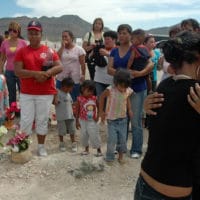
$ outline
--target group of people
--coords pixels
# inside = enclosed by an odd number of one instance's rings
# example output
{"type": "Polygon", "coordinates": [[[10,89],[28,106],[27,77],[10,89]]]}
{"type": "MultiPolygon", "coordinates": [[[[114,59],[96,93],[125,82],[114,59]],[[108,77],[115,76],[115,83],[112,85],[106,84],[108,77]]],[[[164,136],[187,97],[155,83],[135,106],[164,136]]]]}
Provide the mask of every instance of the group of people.
{"type": "Polygon", "coordinates": [[[103,23],[102,19],[95,19],[92,31],[87,33],[84,38],[83,47],[91,60],[88,59],[88,67],[90,74],[91,80],[83,81],[77,103],[76,124],[77,128],[81,127],[81,134],[84,146],[83,156],[89,154],[89,146],[88,139],[90,139],[92,146],[97,149],[97,155],[102,155],[100,141],[96,124],[99,117],[103,120],[107,119],[108,138],[107,139],[107,148],[105,159],[108,162],[112,162],[115,158],[114,153],[116,149],[118,153],[118,162],[124,163],[123,155],[127,150],[126,140],[127,142],[129,120],[131,121],[132,141],[130,152],[130,157],[134,158],[138,158],[142,155],[143,133],[142,121],[143,107],[143,103],[145,99],[146,112],[157,115],[149,116],[149,138],[147,151],[142,162],[140,174],[137,183],[134,196],[134,200],[157,199],[192,199],[199,199],[199,149],[198,145],[199,137],[197,131],[191,134],[191,130],[198,130],[200,94],[200,88],[198,82],[200,78],[199,69],[199,33],[193,33],[198,31],[193,19],[184,20],[181,24],[180,33],[176,32],[169,41],[166,41],[161,48],[164,55],[164,59],[160,59],[159,52],[155,48],[155,40],[153,36],[144,34],[143,30],[139,29],[132,31],[131,25],[125,24],[119,25],[117,31],[117,38],[113,32],[108,32],[114,37],[106,37],[107,32],[103,33],[103,23]],[[169,65],[167,66],[170,78],[163,80],[159,86],[157,86],[156,72],[158,64],[163,64],[164,60],[169,65]],[[96,65],[93,55],[95,48],[99,45],[98,40],[102,40],[105,44],[99,50],[100,55],[106,58],[108,65],[104,67],[96,65]],[[149,91],[151,92],[156,91],[164,93],[164,102],[162,94],[156,93],[145,97],[149,91]],[[100,112],[95,112],[98,106],[100,112]],[[148,86],[149,78],[152,82],[148,86]],[[95,86],[96,91],[97,99],[95,96],[95,86]],[[111,45],[108,47],[109,40],[111,45]],[[96,104],[99,100],[99,106],[96,104]],[[157,110],[151,110],[157,107],[157,110]]]}
{"type": "MultiPolygon", "coordinates": [[[[98,123],[99,119],[103,122],[107,121],[107,148],[105,156],[105,162],[114,162],[116,150],[119,163],[124,164],[123,154],[127,152],[127,141],[129,133],[129,122],[131,126],[132,140],[130,151],[130,158],[140,158],[143,152],[143,126],[142,121],[144,108],[148,115],[148,126],[149,132],[148,147],[141,164],[141,168],[134,195],[134,200],[189,199],[199,199],[200,183],[200,175],[199,170],[200,164],[199,131],[200,109],[200,41],[199,26],[194,19],[183,20],[180,27],[170,31],[170,39],[161,45],[162,52],[155,48],[155,38],[141,29],[132,30],[130,24],[122,24],[118,26],[117,31],[104,31],[104,24],[102,18],[96,18],[93,23],[92,30],[84,35],[82,48],[75,44],[73,33],[69,30],[63,30],[61,46],[57,53],[46,45],[41,44],[42,34],[42,24],[38,21],[30,21],[27,27],[27,35],[29,43],[20,38],[21,28],[17,22],[11,22],[9,26],[9,39],[3,41],[0,50],[0,67],[1,73],[6,75],[3,84],[8,86],[9,104],[17,100],[16,84],[18,85],[20,108],[20,129],[30,135],[32,131],[32,126],[34,122],[38,141],[38,156],[46,156],[47,152],[44,145],[46,136],[48,132],[48,124],[50,109],[53,102],[55,106],[59,140],[59,147],[62,152],[66,150],[64,139],[66,133],[70,134],[72,145],[72,151],[77,151],[76,128],[81,130],[81,143],[84,148],[81,155],[88,155],[90,145],[97,150],[96,156],[102,156],[101,143],[98,123]],[[166,63],[167,69],[170,74],[158,86],[156,73],[159,65],[166,63]],[[90,81],[85,79],[86,67],[89,67],[90,81]],[[149,94],[156,91],[157,93],[149,94]]],[[[0,113],[3,117],[2,106],[0,113]]],[[[6,95],[5,91],[1,96],[6,95]]]]}
{"type": "Polygon", "coordinates": [[[174,35],[170,35],[170,39],[161,46],[167,65],[171,72],[168,76],[172,76],[162,80],[156,90],[157,92],[148,96],[144,103],[144,108],[149,115],[149,132],[148,147],[141,165],[140,175],[137,181],[134,198],[135,200],[152,199],[200,199],[200,173],[199,169],[200,165],[199,136],[198,132],[200,116],[200,88],[199,84],[200,76],[199,72],[200,60],[200,43],[199,24],[192,18],[187,20],[183,20],[179,29],[173,27],[174,35]]]}

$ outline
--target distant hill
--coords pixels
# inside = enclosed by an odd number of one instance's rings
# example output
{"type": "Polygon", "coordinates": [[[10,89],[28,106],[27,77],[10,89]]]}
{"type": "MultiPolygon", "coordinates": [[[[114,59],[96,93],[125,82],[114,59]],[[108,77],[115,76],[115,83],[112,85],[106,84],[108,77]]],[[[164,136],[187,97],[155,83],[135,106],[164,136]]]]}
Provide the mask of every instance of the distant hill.
{"type": "Polygon", "coordinates": [[[26,29],[27,25],[31,20],[36,19],[40,21],[43,27],[43,39],[47,39],[51,41],[57,41],[61,39],[61,34],[63,30],[70,30],[74,33],[75,37],[79,37],[79,38],[83,37],[85,33],[91,30],[92,24],[91,24],[77,16],[78,15],[63,15],[65,16],[57,17],[45,17],[45,16],[38,18],[30,18],[25,16],[13,18],[1,18],[0,21],[0,34],[1,34],[5,33],[3,32],[8,29],[8,26],[11,21],[16,21],[21,24],[22,28],[22,35],[25,39],[26,37],[26,29]]]}
{"type": "Polygon", "coordinates": [[[160,35],[168,35],[169,29],[172,27],[158,27],[160,28],[155,28],[148,30],[148,33],[160,35]]]}
{"type": "MultiPolygon", "coordinates": [[[[72,31],[77,38],[82,38],[85,34],[87,32],[91,30],[92,24],[80,18],[79,16],[75,15],[64,15],[60,17],[45,17],[45,16],[38,18],[30,18],[25,16],[13,18],[0,18],[0,34],[1,34],[5,33],[3,32],[8,29],[8,26],[11,21],[16,21],[21,24],[22,28],[22,36],[26,39],[27,39],[26,34],[26,29],[28,22],[34,19],[36,19],[40,21],[43,27],[43,37],[44,41],[46,39],[52,41],[58,41],[61,39],[61,35],[62,31],[67,29],[72,31]]],[[[162,27],[160,28],[156,28],[148,30],[147,30],[149,33],[163,35],[168,35],[168,31],[170,27],[162,27]]],[[[110,28],[105,28],[106,31],[110,28]]]]}

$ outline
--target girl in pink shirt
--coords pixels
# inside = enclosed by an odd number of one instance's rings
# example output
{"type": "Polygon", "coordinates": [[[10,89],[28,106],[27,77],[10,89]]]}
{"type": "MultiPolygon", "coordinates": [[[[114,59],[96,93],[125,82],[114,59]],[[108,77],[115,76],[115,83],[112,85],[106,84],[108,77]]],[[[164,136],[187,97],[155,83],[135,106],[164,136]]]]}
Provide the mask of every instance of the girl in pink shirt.
{"type": "Polygon", "coordinates": [[[131,82],[131,78],[128,70],[120,69],[115,72],[114,78],[114,85],[110,86],[104,91],[100,97],[99,112],[102,121],[104,122],[105,119],[107,119],[108,128],[107,149],[105,161],[111,162],[115,160],[115,149],[117,150],[119,155],[118,159],[119,163],[124,164],[123,155],[127,150],[126,144],[127,126],[127,112],[131,118],[132,117],[131,104],[129,98],[133,91],[129,86],[131,82]],[[104,112],[104,106],[106,100],[106,109],[104,112]]]}
{"type": "Polygon", "coordinates": [[[86,80],[82,83],[81,88],[81,94],[77,99],[77,106],[76,121],[76,125],[77,129],[81,128],[81,142],[85,149],[82,153],[82,155],[86,155],[89,154],[89,141],[93,148],[97,149],[97,153],[96,156],[102,156],[99,131],[99,128],[97,124],[98,119],[97,104],[97,98],[94,94],[95,90],[95,83],[90,80],[86,80]]]}

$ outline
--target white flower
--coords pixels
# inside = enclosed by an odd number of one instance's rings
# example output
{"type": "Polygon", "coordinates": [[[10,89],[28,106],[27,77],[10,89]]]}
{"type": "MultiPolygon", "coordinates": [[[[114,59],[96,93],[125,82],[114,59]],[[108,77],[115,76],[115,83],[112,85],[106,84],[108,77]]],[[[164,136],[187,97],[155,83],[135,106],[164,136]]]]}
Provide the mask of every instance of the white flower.
{"type": "Polygon", "coordinates": [[[2,125],[1,127],[0,125],[0,133],[5,134],[9,133],[8,132],[7,128],[6,127],[2,125]]]}
{"type": "Polygon", "coordinates": [[[3,147],[3,151],[7,153],[10,152],[11,148],[7,147],[3,147]]]}
{"type": "Polygon", "coordinates": [[[15,152],[19,152],[19,147],[16,145],[15,144],[12,148],[12,151],[15,152]]]}
{"type": "Polygon", "coordinates": [[[7,147],[3,147],[3,150],[6,151],[9,149],[7,147]]]}

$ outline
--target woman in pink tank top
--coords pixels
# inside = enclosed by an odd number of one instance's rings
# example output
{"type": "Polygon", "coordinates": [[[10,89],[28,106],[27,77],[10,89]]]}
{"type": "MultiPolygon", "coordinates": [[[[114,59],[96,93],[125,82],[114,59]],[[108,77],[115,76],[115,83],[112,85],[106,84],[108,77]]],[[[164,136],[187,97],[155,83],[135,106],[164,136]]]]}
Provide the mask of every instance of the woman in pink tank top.
{"type": "Polygon", "coordinates": [[[13,21],[13,22],[10,23],[8,28],[9,34],[9,38],[3,41],[1,46],[0,49],[1,54],[0,55],[0,73],[5,73],[6,80],[8,88],[9,94],[9,104],[11,105],[12,102],[16,102],[17,98],[16,95],[18,89],[18,91],[20,90],[20,86],[18,77],[15,76],[14,71],[14,60],[16,52],[21,48],[27,45],[25,40],[21,39],[21,27],[19,23],[13,21]]]}

